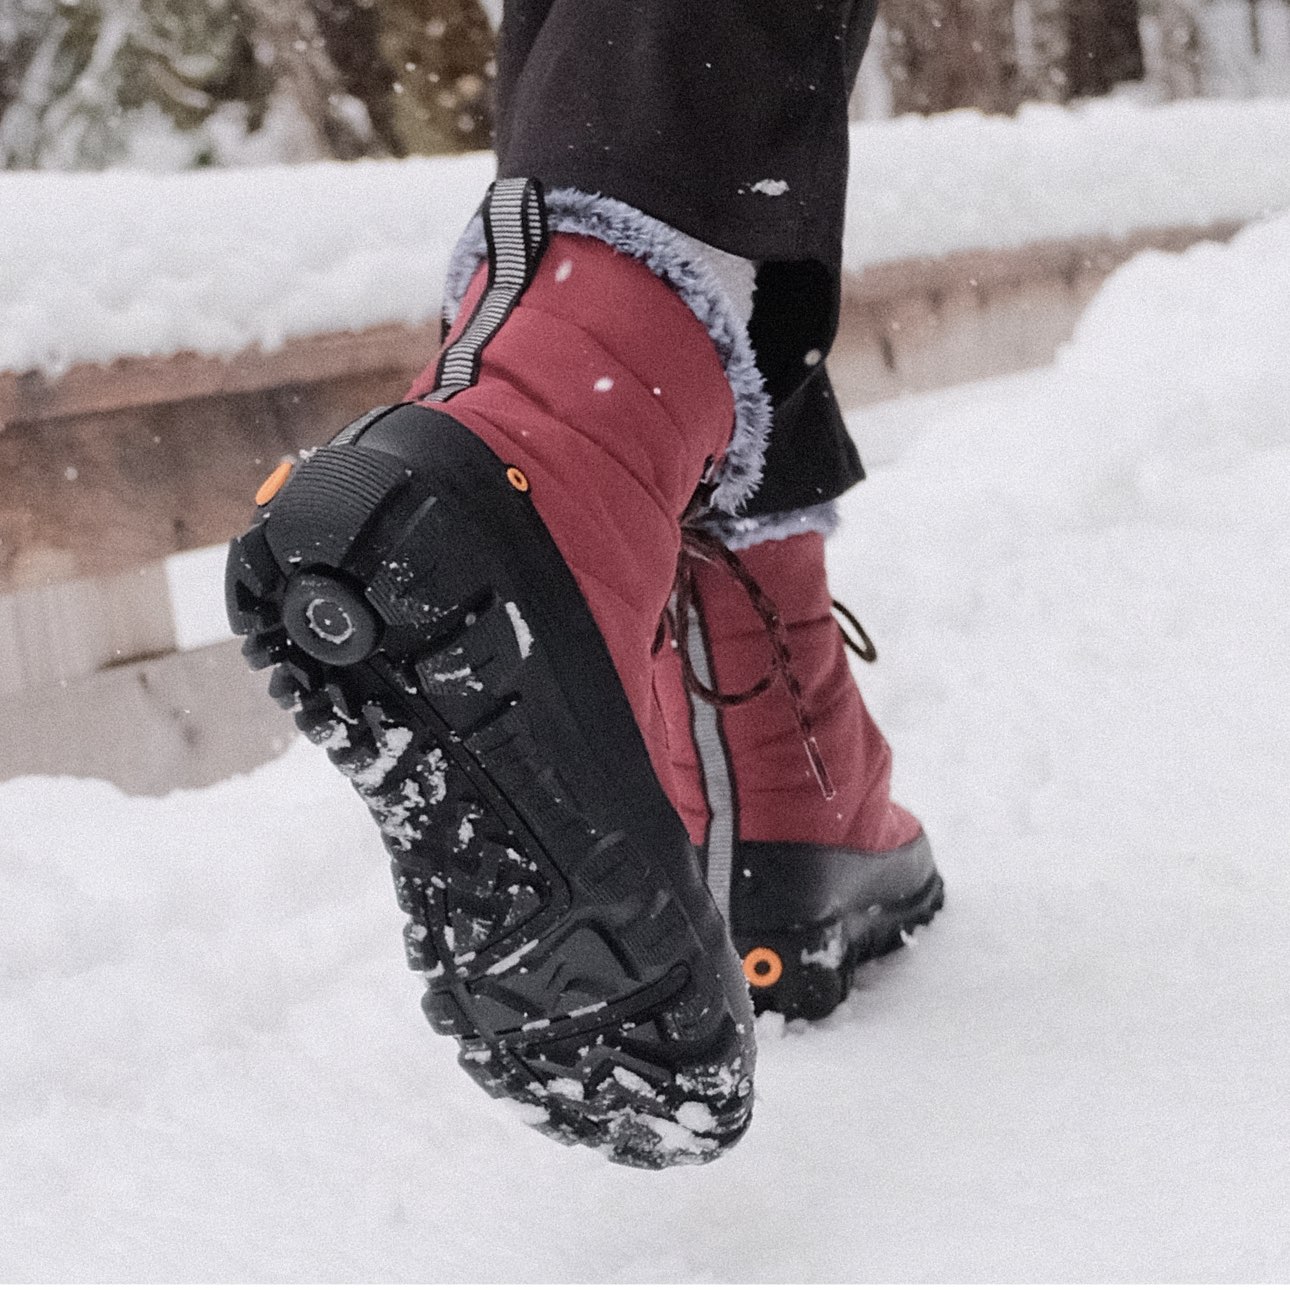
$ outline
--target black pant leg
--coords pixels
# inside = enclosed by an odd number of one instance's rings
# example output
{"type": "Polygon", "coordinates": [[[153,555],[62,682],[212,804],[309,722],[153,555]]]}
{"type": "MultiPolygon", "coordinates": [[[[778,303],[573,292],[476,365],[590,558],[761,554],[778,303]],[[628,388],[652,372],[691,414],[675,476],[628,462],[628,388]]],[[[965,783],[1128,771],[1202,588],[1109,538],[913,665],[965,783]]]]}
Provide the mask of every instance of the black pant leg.
{"type": "Polygon", "coordinates": [[[507,0],[498,51],[497,146],[501,176],[535,175],[546,183],[610,195],[723,250],[762,262],[750,332],[776,415],[763,484],[745,513],[756,515],[811,505],[838,496],[864,473],[837,408],[824,362],[837,329],[847,169],[847,103],[874,18],[875,0],[507,0]]]}

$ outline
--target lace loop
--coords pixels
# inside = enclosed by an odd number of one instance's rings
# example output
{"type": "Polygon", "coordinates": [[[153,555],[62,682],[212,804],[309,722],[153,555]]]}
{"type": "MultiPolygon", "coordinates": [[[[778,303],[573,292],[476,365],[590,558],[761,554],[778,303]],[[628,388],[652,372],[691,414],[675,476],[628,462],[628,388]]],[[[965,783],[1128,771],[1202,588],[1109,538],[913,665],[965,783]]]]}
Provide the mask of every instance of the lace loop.
{"type": "Polygon", "coordinates": [[[835,614],[840,615],[859,637],[858,643],[839,622],[839,629],[846,647],[859,658],[868,663],[876,662],[878,655],[874,643],[855,615],[839,600],[833,599],[831,603],[835,614]]]}
{"type": "Polygon", "coordinates": [[[672,633],[678,645],[686,688],[693,694],[716,707],[725,708],[745,704],[767,692],[778,678],[782,680],[790,697],[796,722],[812,774],[826,802],[837,794],[814,733],[800,683],[793,668],[788,636],[777,608],[739,558],[719,540],[691,523],[682,523],[682,539],[674,588],[674,611],[666,611],[657,642],[662,639],[664,624],[670,614],[672,633]],[[751,687],[731,694],[704,683],[695,672],[690,655],[691,609],[696,599],[695,565],[700,562],[720,568],[735,580],[748,597],[750,605],[762,622],[771,646],[771,662],[765,675],[751,687]]]}

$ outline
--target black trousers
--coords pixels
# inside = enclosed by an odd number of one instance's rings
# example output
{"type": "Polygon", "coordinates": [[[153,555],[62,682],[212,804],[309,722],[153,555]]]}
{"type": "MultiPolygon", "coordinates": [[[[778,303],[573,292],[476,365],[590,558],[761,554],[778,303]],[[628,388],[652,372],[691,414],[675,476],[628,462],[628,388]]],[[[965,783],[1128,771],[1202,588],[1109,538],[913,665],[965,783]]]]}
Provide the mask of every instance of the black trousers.
{"type": "Polygon", "coordinates": [[[764,480],[745,513],[763,515],[831,501],[864,475],[842,420],[824,362],[839,324],[841,254],[848,160],[847,104],[874,20],[877,0],[506,0],[497,59],[497,153],[502,177],[535,176],[550,186],[569,186],[618,198],[702,241],[760,263],[750,336],[775,410],[764,480]]]}

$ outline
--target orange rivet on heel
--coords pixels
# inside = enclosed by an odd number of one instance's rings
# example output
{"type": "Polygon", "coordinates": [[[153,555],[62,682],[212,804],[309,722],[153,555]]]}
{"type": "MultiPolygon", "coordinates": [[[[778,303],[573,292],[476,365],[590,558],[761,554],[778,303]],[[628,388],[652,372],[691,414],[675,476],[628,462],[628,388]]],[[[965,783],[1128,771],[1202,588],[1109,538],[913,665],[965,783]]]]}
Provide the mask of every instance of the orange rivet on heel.
{"type": "Polygon", "coordinates": [[[523,493],[527,493],[530,488],[529,480],[525,474],[518,467],[512,466],[507,469],[507,478],[513,488],[523,493]]]}
{"type": "Polygon", "coordinates": [[[762,988],[773,986],[781,979],[784,970],[782,959],[774,950],[766,947],[759,947],[749,952],[744,958],[742,964],[744,973],[750,985],[762,988]]]}
{"type": "Polygon", "coordinates": [[[273,499],[281,488],[293,469],[293,462],[289,459],[283,459],[264,481],[256,492],[254,500],[257,506],[263,506],[273,499]]]}

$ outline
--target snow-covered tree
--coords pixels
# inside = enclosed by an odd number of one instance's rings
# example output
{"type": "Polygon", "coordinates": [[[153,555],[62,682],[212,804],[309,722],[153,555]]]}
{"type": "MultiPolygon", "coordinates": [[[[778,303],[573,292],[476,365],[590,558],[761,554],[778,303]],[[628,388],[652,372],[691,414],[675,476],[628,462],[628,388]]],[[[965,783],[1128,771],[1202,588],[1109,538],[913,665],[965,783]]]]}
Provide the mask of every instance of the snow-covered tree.
{"type": "Polygon", "coordinates": [[[140,135],[167,139],[165,165],[184,165],[222,159],[228,145],[253,134],[270,118],[290,123],[291,159],[448,151],[487,146],[491,124],[489,85],[494,35],[476,0],[238,0],[0,0],[0,167],[91,168],[138,159],[140,135]]]}
{"type": "Polygon", "coordinates": [[[1199,0],[1158,0],[1158,16],[1160,36],[1161,71],[1165,89],[1171,98],[1180,99],[1200,95],[1203,84],[1203,47],[1199,0]]]}
{"type": "Polygon", "coordinates": [[[494,38],[487,16],[476,0],[380,0],[379,43],[384,62],[393,71],[391,114],[399,153],[429,153],[489,147],[491,131],[490,87],[494,38]]]}
{"type": "Polygon", "coordinates": [[[256,61],[270,77],[275,92],[291,100],[321,137],[326,154],[340,158],[356,158],[372,151],[374,141],[366,105],[349,93],[344,76],[332,58],[314,7],[299,0],[237,0],[253,43],[256,61]]]}
{"type": "Polygon", "coordinates": [[[1067,18],[1067,0],[1019,0],[1016,11],[1018,27],[1019,57],[1027,98],[1051,102],[1065,102],[1069,96],[1068,60],[1070,41],[1067,18]]]}
{"type": "Polygon", "coordinates": [[[70,168],[108,165],[128,151],[130,130],[146,107],[162,114],[181,132],[200,125],[222,102],[243,102],[253,122],[263,113],[270,84],[253,55],[250,37],[233,0],[11,0],[10,17],[0,29],[0,65],[5,69],[0,98],[0,166],[70,168]]]}

